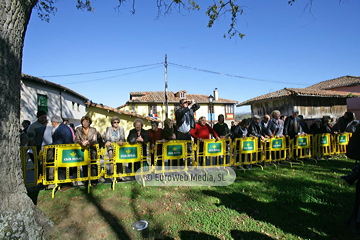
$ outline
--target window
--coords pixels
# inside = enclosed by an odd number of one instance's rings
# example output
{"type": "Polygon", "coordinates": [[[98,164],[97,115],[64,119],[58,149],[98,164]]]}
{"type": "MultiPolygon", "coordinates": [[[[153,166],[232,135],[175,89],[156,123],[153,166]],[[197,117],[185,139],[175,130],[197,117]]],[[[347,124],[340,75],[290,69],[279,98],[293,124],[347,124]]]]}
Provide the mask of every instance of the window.
{"type": "Polygon", "coordinates": [[[80,105],[81,104],[77,103],[77,111],[80,112],[80,105]]]}
{"type": "Polygon", "coordinates": [[[132,110],[130,111],[135,112],[135,104],[133,102],[132,106],[132,110]]]}
{"type": "Polygon", "coordinates": [[[185,93],[184,92],[180,92],[180,98],[185,98],[185,93]]]}
{"type": "Polygon", "coordinates": [[[43,110],[41,111],[46,111],[44,112],[48,113],[48,97],[45,95],[37,94],[37,99],[38,111],[43,110]]]}
{"type": "Polygon", "coordinates": [[[233,120],[234,118],[234,105],[225,105],[225,119],[228,120],[233,120]]]}
{"type": "Polygon", "coordinates": [[[75,108],[75,102],[72,102],[72,109],[74,112],[75,108]]]}
{"type": "Polygon", "coordinates": [[[148,116],[151,117],[156,118],[158,117],[157,112],[157,105],[149,105],[149,112],[148,116]]]}
{"type": "Polygon", "coordinates": [[[234,106],[232,105],[225,105],[225,113],[234,113],[234,106]]]}

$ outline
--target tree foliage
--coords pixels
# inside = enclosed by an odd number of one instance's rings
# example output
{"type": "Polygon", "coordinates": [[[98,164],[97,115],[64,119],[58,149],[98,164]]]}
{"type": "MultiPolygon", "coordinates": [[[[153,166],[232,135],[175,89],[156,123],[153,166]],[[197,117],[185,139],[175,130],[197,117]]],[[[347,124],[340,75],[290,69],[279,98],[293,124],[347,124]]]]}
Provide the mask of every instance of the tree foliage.
{"type": "MultiPolygon", "coordinates": [[[[240,15],[244,14],[244,10],[245,6],[241,6],[236,3],[236,0],[230,0],[226,1],[220,0],[214,0],[214,2],[208,6],[205,12],[209,19],[208,22],[207,27],[211,28],[220,17],[230,15],[230,22],[228,31],[224,34],[223,38],[231,38],[235,36],[242,38],[246,35],[240,32],[239,32],[236,26],[238,19],[240,15]]],[[[197,2],[193,0],[156,0],[155,2],[158,10],[158,14],[157,18],[167,15],[175,11],[182,13],[182,11],[197,11],[201,10],[201,6],[197,4],[197,2]]],[[[51,15],[54,15],[57,10],[54,0],[39,0],[36,5],[35,8],[37,11],[39,17],[43,20],[49,22],[51,15]]],[[[76,7],[81,10],[88,11],[93,11],[92,2],[91,0],[77,0],[76,7]]],[[[135,0],[128,0],[132,3],[132,7],[131,13],[135,15],[136,11],[135,0]]],[[[118,4],[115,8],[120,8],[127,0],[117,0],[118,4]]]]}

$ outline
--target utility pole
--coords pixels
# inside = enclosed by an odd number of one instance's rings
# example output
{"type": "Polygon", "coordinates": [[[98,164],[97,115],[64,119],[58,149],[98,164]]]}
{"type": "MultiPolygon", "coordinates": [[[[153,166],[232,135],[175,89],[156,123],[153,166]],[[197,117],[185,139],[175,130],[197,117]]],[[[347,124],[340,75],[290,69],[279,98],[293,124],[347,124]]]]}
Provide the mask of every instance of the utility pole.
{"type": "Polygon", "coordinates": [[[165,54],[164,70],[165,86],[165,118],[168,118],[168,93],[167,95],[168,89],[168,83],[167,66],[167,54],[165,54]]]}

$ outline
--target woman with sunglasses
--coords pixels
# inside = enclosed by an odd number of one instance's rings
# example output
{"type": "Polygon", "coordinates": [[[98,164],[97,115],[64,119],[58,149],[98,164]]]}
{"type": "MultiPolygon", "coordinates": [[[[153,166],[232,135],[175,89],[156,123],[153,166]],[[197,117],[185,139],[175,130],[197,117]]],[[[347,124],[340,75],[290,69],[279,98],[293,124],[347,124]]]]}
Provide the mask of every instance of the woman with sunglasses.
{"type": "MultiPolygon", "coordinates": [[[[113,154],[114,147],[112,143],[116,143],[120,146],[124,144],[125,138],[124,128],[123,128],[119,126],[120,122],[120,118],[116,116],[113,116],[110,121],[112,126],[107,128],[106,130],[105,137],[105,145],[107,148],[109,159],[113,159],[114,155],[113,154]]],[[[110,174],[111,176],[114,172],[114,166],[111,162],[110,167],[110,174]]],[[[117,173],[122,172],[119,170],[123,167],[118,162],[117,167],[117,173]]]]}

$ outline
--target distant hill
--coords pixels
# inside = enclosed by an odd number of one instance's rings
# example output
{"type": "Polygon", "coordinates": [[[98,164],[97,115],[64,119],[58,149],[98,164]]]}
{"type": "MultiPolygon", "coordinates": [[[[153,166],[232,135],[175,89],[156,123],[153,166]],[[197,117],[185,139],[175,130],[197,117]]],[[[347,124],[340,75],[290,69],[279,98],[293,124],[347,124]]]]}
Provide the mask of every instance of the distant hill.
{"type": "Polygon", "coordinates": [[[235,113],[235,121],[237,121],[242,120],[247,118],[251,118],[251,112],[243,112],[239,113],[235,113]]]}

